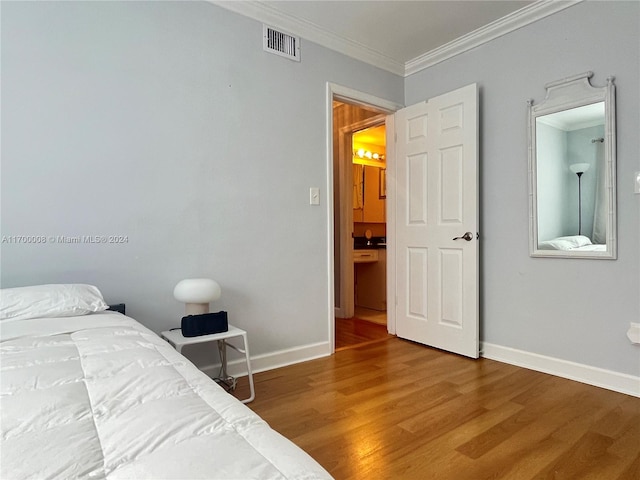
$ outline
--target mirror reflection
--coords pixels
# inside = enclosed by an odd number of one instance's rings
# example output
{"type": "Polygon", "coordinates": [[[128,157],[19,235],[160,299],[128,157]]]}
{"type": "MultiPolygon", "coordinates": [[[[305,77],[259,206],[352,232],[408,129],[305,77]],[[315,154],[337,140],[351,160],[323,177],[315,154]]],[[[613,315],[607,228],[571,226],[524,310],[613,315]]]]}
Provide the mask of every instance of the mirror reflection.
{"type": "Polygon", "coordinates": [[[606,163],[604,158],[605,112],[604,101],[593,104],[536,117],[537,192],[538,230],[538,249],[546,250],[605,251],[607,230],[607,200],[605,186],[606,163]]]}
{"type": "Polygon", "coordinates": [[[612,77],[607,78],[607,86],[594,88],[590,83],[591,71],[546,84],[546,98],[537,105],[529,100],[529,191],[530,255],[536,257],[616,259],[616,168],[615,91],[612,77]]]}

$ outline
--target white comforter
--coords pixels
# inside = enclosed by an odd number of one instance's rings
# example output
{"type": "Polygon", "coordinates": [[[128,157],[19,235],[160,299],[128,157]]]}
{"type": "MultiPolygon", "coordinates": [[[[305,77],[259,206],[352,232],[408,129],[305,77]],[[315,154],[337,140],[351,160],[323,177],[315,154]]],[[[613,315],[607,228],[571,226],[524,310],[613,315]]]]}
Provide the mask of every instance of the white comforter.
{"type": "Polygon", "coordinates": [[[77,317],[6,321],[0,325],[0,379],[1,441],[0,476],[3,480],[25,478],[155,479],[160,478],[194,479],[199,478],[236,479],[308,479],[331,478],[310,456],[273,430],[248,408],[228,394],[155,334],[129,317],[110,312],[77,317]]]}

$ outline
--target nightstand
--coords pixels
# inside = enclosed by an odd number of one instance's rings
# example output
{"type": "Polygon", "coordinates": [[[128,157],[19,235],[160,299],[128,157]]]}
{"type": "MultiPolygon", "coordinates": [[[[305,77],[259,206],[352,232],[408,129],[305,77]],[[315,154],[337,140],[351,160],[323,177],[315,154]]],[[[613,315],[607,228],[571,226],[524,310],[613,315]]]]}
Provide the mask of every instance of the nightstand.
{"type": "MultiPolygon", "coordinates": [[[[250,397],[241,401],[244,403],[248,403],[255,399],[255,394],[253,378],[250,361],[247,336],[247,332],[231,325],[228,325],[228,331],[212,334],[193,337],[184,337],[180,329],[161,332],[161,337],[167,341],[180,353],[183,346],[216,341],[221,349],[221,353],[226,353],[226,347],[231,348],[245,355],[250,391],[250,397]],[[228,339],[241,337],[243,341],[243,349],[228,342],[228,339]]],[[[226,354],[221,354],[222,368],[226,373],[226,354]]]]}

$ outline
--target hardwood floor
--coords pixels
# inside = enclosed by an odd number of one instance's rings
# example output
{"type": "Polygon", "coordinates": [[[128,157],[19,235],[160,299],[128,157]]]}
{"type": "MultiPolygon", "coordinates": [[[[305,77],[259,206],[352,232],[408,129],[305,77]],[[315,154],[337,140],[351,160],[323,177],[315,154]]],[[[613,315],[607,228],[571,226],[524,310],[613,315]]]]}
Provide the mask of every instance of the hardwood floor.
{"type": "Polygon", "coordinates": [[[423,479],[482,480],[561,479],[636,480],[640,478],[640,399],[541,373],[485,359],[471,360],[395,338],[339,351],[333,356],[256,374],[256,400],[248,405],[275,429],[307,451],[337,479],[423,479]]]}
{"type": "Polygon", "coordinates": [[[355,346],[385,340],[394,337],[388,334],[386,325],[382,325],[358,318],[354,318],[344,319],[336,318],[335,346],[337,351],[355,346]]]}
{"type": "Polygon", "coordinates": [[[356,304],[354,317],[364,320],[383,325],[387,325],[387,311],[380,311],[358,306],[356,304]]]}

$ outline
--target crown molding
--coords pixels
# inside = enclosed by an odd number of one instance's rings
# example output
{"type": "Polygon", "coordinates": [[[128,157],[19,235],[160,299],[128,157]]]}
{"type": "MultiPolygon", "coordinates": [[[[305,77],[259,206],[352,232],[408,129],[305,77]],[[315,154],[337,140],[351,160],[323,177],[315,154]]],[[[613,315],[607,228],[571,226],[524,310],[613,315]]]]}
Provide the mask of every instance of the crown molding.
{"type": "Polygon", "coordinates": [[[289,14],[277,9],[270,5],[257,1],[232,1],[208,0],[209,2],[226,9],[283,30],[286,32],[297,36],[366,63],[403,77],[405,70],[405,64],[348,38],[337,35],[309,21],[289,14]]]}
{"type": "Polygon", "coordinates": [[[472,49],[490,41],[583,1],[584,0],[539,0],[470,33],[404,63],[350,39],[335,34],[307,20],[283,12],[269,4],[258,1],[241,1],[207,0],[211,3],[228,10],[253,19],[320,45],[389,72],[405,77],[472,49]]]}
{"type": "Polygon", "coordinates": [[[429,67],[479,46],[499,37],[582,2],[584,0],[569,0],[565,1],[549,0],[540,0],[497,20],[448,43],[411,60],[406,63],[404,76],[408,76],[429,67]]]}

